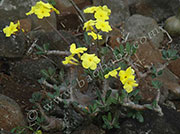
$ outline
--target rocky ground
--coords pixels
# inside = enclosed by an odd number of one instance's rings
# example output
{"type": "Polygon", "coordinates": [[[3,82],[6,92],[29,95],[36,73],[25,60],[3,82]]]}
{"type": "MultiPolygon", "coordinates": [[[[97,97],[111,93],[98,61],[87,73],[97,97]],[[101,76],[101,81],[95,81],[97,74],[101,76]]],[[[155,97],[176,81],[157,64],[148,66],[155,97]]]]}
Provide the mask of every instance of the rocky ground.
{"type": "MultiPolygon", "coordinates": [[[[39,20],[34,16],[27,17],[25,13],[29,11],[31,6],[35,4],[38,0],[0,0],[0,82],[0,127],[9,132],[13,128],[19,126],[27,126],[28,122],[26,117],[28,112],[33,106],[29,100],[31,97],[33,92],[40,91],[45,88],[36,81],[42,77],[40,70],[50,67],[59,69],[63,67],[60,61],[62,61],[63,57],[49,56],[40,56],[35,53],[36,49],[31,47],[34,42],[40,46],[45,43],[50,43],[50,49],[63,50],[68,50],[69,46],[63,41],[49,24],[43,20],[39,20]],[[6,39],[2,30],[11,21],[16,21],[20,20],[22,26],[25,31],[25,35],[22,33],[6,39]]],[[[172,40],[169,44],[169,38],[166,33],[159,29],[159,26],[164,26],[166,19],[177,14],[180,4],[179,0],[125,0],[92,0],[73,0],[81,10],[88,6],[95,5],[107,5],[112,10],[112,14],[110,20],[113,30],[109,35],[109,45],[113,47],[118,46],[120,41],[122,41],[127,34],[130,33],[128,41],[137,40],[142,43],[139,48],[136,54],[144,67],[150,66],[152,64],[158,66],[164,62],[161,58],[161,49],[174,48],[180,53],[180,44],[179,35],[172,35],[172,40]],[[155,29],[159,32],[153,37],[150,32],[155,29]]],[[[175,61],[171,62],[165,70],[162,76],[158,79],[163,82],[163,86],[161,89],[161,96],[160,100],[164,115],[163,117],[158,116],[157,113],[146,111],[144,113],[145,123],[140,123],[131,119],[124,119],[119,122],[121,122],[120,129],[114,129],[106,132],[98,128],[95,123],[83,128],[81,128],[72,134],[105,134],[103,133],[112,134],[180,134],[180,59],[176,59],[175,61]]],[[[78,43],[82,44],[82,31],[81,24],[76,11],[68,0],[55,0],[56,4],[56,8],[62,13],[59,15],[52,14],[48,20],[55,28],[61,32],[70,43],[78,43]]],[[[142,97],[144,101],[152,101],[155,95],[153,89],[149,90],[148,78],[139,80],[142,97]]],[[[60,132],[49,132],[48,134],[60,134],[60,132]]]]}

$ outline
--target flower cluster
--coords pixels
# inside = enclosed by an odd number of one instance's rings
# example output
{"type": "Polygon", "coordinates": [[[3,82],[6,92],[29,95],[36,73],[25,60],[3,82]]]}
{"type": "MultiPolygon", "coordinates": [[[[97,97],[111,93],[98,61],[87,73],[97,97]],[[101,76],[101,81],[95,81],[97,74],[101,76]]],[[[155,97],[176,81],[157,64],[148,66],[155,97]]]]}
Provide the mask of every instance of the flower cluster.
{"type": "Polygon", "coordinates": [[[19,21],[15,24],[12,22],[10,22],[10,25],[4,28],[3,31],[6,35],[6,37],[10,37],[12,35],[10,34],[15,34],[20,28],[20,22],[19,21]]]}
{"type": "Polygon", "coordinates": [[[137,87],[138,85],[135,80],[134,71],[131,67],[127,68],[125,72],[125,70],[121,70],[120,66],[119,68],[115,69],[111,71],[103,77],[107,78],[105,79],[109,78],[109,76],[117,78],[117,74],[118,74],[120,78],[120,80],[124,86],[122,87],[129,93],[133,91],[133,87],[137,87]],[[119,75],[118,72],[117,71],[119,71],[119,75]]]}
{"type": "MultiPolygon", "coordinates": [[[[43,17],[49,17],[51,12],[54,11],[58,14],[59,14],[59,11],[52,6],[51,4],[42,2],[43,1],[38,1],[40,2],[37,2],[35,6],[31,7],[31,10],[27,13],[25,14],[27,15],[36,14],[39,19],[43,19],[43,17]]],[[[15,34],[20,28],[20,23],[19,21],[15,24],[12,22],[11,21],[9,26],[4,28],[3,31],[6,35],[6,37],[10,37],[12,35],[10,34],[15,34]]],[[[22,28],[21,30],[24,32],[24,31],[22,28]]]]}
{"type": "Polygon", "coordinates": [[[109,15],[111,14],[111,10],[105,5],[103,7],[101,6],[93,6],[85,9],[84,12],[85,13],[94,13],[94,18],[97,20],[94,20],[90,19],[90,20],[84,23],[84,25],[83,29],[87,29],[86,30],[88,33],[88,35],[92,36],[94,40],[100,39],[98,40],[102,39],[102,35],[98,34],[99,31],[106,32],[108,32],[112,30],[111,26],[110,26],[108,21],[106,20],[109,20],[109,15]]]}
{"type": "Polygon", "coordinates": [[[43,17],[49,17],[51,12],[54,11],[58,14],[60,14],[59,11],[50,4],[49,3],[45,3],[41,1],[40,1],[35,4],[37,5],[32,6],[30,11],[27,13],[26,14],[26,15],[30,15],[34,13],[35,14],[36,14],[39,19],[43,19],[43,17]]]}
{"type": "Polygon", "coordinates": [[[70,54],[67,58],[66,56],[64,61],[61,62],[66,65],[67,64],[69,64],[78,65],[79,61],[73,57],[77,54],[78,56],[82,61],[82,66],[86,69],[91,68],[89,69],[94,70],[97,68],[97,64],[101,61],[100,60],[95,54],[91,54],[85,53],[83,52],[87,51],[87,48],[84,47],[76,48],[76,44],[75,43],[71,44],[70,48],[71,56],[70,54]]]}

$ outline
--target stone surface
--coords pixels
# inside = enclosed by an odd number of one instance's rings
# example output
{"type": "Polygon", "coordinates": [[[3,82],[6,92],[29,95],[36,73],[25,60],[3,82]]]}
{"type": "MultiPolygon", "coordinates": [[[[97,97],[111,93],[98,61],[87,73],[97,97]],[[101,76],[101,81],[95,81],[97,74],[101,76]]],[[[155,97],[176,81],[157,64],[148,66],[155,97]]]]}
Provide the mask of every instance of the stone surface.
{"type": "Polygon", "coordinates": [[[72,134],[105,134],[105,131],[102,130],[96,126],[92,124],[89,124],[91,125],[84,127],[86,128],[82,128],[79,130],[74,131],[72,134]]]}
{"type": "MultiPolygon", "coordinates": [[[[74,36],[69,32],[60,30],[59,32],[62,34],[69,43],[68,45],[61,37],[60,37],[56,31],[48,32],[46,32],[42,30],[37,30],[39,31],[33,31],[29,33],[29,37],[30,36],[32,40],[37,39],[38,39],[37,43],[36,44],[40,46],[42,46],[44,44],[49,43],[50,48],[48,49],[53,50],[68,51],[71,44],[72,43],[80,44],[81,46],[85,46],[84,45],[81,40],[80,40],[74,36]]],[[[63,58],[66,56],[53,55],[49,56],[59,67],[59,68],[63,67],[62,63],[60,62],[65,59],[63,58]]]]}
{"type": "Polygon", "coordinates": [[[113,133],[107,133],[110,134],[179,134],[180,130],[179,123],[180,117],[180,113],[172,109],[168,109],[168,108],[163,106],[163,108],[164,116],[162,117],[158,116],[157,113],[155,113],[151,111],[144,111],[143,114],[145,121],[142,123],[140,123],[136,121],[131,119],[127,120],[121,124],[121,128],[113,133]]]}
{"type": "MultiPolygon", "coordinates": [[[[54,0],[56,3],[56,8],[60,10],[59,11],[63,14],[61,14],[63,17],[64,13],[75,14],[76,12],[76,11],[72,5],[69,1],[70,0],[54,0]]],[[[86,6],[91,4],[90,1],[91,0],[73,0],[74,2],[77,6],[77,7],[81,9],[85,7],[86,6]]]]}
{"type": "Polygon", "coordinates": [[[55,12],[52,12],[50,16],[48,17],[46,17],[42,19],[38,19],[36,15],[33,15],[35,14],[29,16],[29,19],[33,20],[32,21],[32,29],[42,29],[46,31],[47,32],[53,31],[53,28],[57,29],[57,22],[55,12]]]}
{"type": "Polygon", "coordinates": [[[31,31],[31,28],[32,24],[31,20],[27,18],[28,19],[23,19],[19,20],[20,22],[20,28],[23,29],[25,33],[27,33],[31,31]]]}
{"type": "Polygon", "coordinates": [[[138,59],[137,61],[139,61],[139,63],[145,67],[151,66],[152,64],[163,63],[165,62],[163,61],[161,52],[158,50],[160,49],[158,49],[149,41],[148,41],[143,44],[139,44],[139,47],[136,52],[136,55],[138,59]]]}
{"type": "MultiPolygon", "coordinates": [[[[152,66],[153,65],[157,68],[158,68],[163,65],[165,61],[162,60],[162,56],[160,51],[149,41],[148,41],[142,45],[139,45],[139,48],[137,49],[136,56],[132,57],[135,59],[136,63],[140,65],[145,68],[148,68],[152,66]]],[[[170,71],[170,70],[166,68],[163,70],[163,74],[158,77],[157,80],[161,81],[163,84],[163,86],[161,90],[161,96],[162,94],[161,102],[162,102],[167,99],[170,98],[172,99],[179,98],[180,94],[180,87],[179,78],[170,71]],[[170,95],[169,93],[170,90],[170,95]]],[[[156,94],[156,91],[153,87],[152,89],[151,83],[152,79],[148,78],[139,79],[139,87],[141,90],[141,94],[144,100],[147,101],[151,101],[155,98],[156,94]]],[[[176,66],[175,64],[172,65],[176,66]]]]}
{"type": "Polygon", "coordinates": [[[12,68],[12,73],[17,77],[20,79],[24,79],[22,78],[28,79],[35,80],[35,81],[41,78],[42,76],[41,72],[39,72],[43,69],[48,69],[49,67],[54,68],[53,64],[48,60],[46,59],[38,59],[34,60],[29,60],[16,62],[14,66],[12,68]]]}
{"type": "Polygon", "coordinates": [[[74,30],[75,32],[80,28],[81,22],[77,14],[74,14],[70,13],[72,14],[67,13],[69,14],[58,15],[57,18],[57,29],[59,30],[63,30],[72,31],[74,30]]]}
{"type": "Polygon", "coordinates": [[[180,78],[180,58],[178,59],[177,59],[171,62],[170,63],[168,66],[169,70],[174,73],[174,74],[180,78]]]}
{"type": "Polygon", "coordinates": [[[0,118],[1,116],[0,121],[0,129],[2,129],[8,131],[9,131],[14,128],[20,126],[26,126],[25,118],[24,117],[19,106],[15,101],[8,97],[1,94],[0,95],[0,118]]]}
{"type": "MultiPolygon", "coordinates": [[[[25,43],[25,38],[26,40],[24,33],[22,32],[17,32],[17,34],[13,35],[12,35],[9,37],[5,37],[5,33],[4,35],[3,31],[0,31],[0,57],[17,58],[23,57],[25,50],[26,52],[27,43],[25,43]]],[[[7,24],[8,26],[10,22],[8,22],[5,20],[0,20],[0,29],[3,29],[7,24]]]]}
{"type": "MultiPolygon", "coordinates": [[[[0,4],[0,13],[1,11],[0,18],[3,20],[11,21],[15,21],[26,18],[26,13],[30,11],[31,7],[36,4],[39,0],[7,0],[3,0],[2,4],[0,4]]],[[[29,19],[30,18],[32,22],[32,27],[33,29],[38,27],[40,26],[47,31],[52,29],[50,25],[47,23],[45,19],[40,20],[33,14],[34,15],[30,15],[29,19]]],[[[57,27],[56,22],[56,17],[54,12],[52,12],[50,17],[47,18],[47,19],[55,28],[57,27]]],[[[46,0],[42,0],[45,2],[46,2],[46,0]]]]}
{"type": "Polygon", "coordinates": [[[132,0],[128,0],[128,1],[130,8],[131,14],[140,14],[146,16],[152,17],[153,18],[157,21],[159,22],[163,21],[169,17],[175,15],[177,13],[179,6],[179,0],[170,0],[172,1],[166,0],[135,0],[137,1],[132,0]]]}
{"type": "MultiPolygon", "coordinates": [[[[168,98],[173,99],[175,99],[180,98],[180,82],[179,84],[180,79],[175,75],[168,69],[167,68],[163,70],[163,74],[158,77],[157,79],[163,83],[163,87],[165,91],[166,90],[170,91],[171,94],[168,96],[168,98]]],[[[163,90],[162,92],[164,92],[163,90]]]]}
{"type": "Polygon", "coordinates": [[[163,34],[159,28],[156,21],[153,19],[149,17],[147,17],[140,15],[137,14],[132,16],[126,21],[125,26],[125,30],[128,34],[129,32],[129,39],[135,40],[140,42],[140,44],[144,44],[147,40],[149,40],[157,47],[159,47],[161,42],[163,41],[163,34]]]}
{"type": "Polygon", "coordinates": [[[36,2],[40,0],[2,0],[0,3],[0,9],[1,15],[0,13],[0,18],[3,18],[10,21],[24,18],[25,17],[26,17],[25,13],[29,11],[31,7],[31,6],[35,5],[36,2]]]}
{"type": "Polygon", "coordinates": [[[93,5],[99,6],[100,5],[107,5],[110,10],[111,8],[111,13],[110,20],[109,20],[112,25],[116,25],[122,22],[123,21],[127,20],[130,15],[129,9],[128,6],[128,2],[127,4],[126,0],[110,0],[112,1],[106,0],[93,0],[93,5]]]}

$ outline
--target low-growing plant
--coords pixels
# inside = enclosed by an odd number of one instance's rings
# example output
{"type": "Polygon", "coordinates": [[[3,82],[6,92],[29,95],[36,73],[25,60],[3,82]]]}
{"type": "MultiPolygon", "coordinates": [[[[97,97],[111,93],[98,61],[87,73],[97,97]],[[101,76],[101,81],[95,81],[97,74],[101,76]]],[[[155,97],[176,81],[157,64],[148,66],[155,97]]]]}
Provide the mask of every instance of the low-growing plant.
{"type": "MultiPolygon", "coordinates": [[[[127,118],[137,119],[140,123],[144,121],[143,114],[143,110],[148,109],[153,110],[159,113],[159,115],[163,115],[162,109],[159,105],[161,82],[154,79],[163,73],[163,69],[168,65],[170,61],[178,58],[177,51],[171,49],[162,51],[163,59],[167,61],[162,67],[157,68],[153,65],[143,74],[139,71],[138,66],[133,59],[139,46],[138,44],[131,44],[131,42],[122,43],[113,49],[108,45],[108,41],[105,41],[106,46],[100,45],[98,41],[99,40],[106,40],[109,32],[113,30],[109,22],[109,18],[111,11],[106,5],[102,6],[94,6],[86,8],[83,12],[81,12],[72,0],[69,0],[73,5],[83,20],[84,40],[84,45],[75,43],[69,44],[65,37],[58,31],[54,28],[46,18],[50,16],[52,12],[61,13],[52,5],[55,5],[54,0],[49,0],[49,3],[45,3],[41,1],[37,2],[26,15],[36,15],[39,20],[45,18],[47,22],[69,46],[69,51],[49,50],[49,44],[45,44],[41,47],[36,45],[38,55],[55,55],[64,57],[62,64],[67,69],[51,68],[40,70],[42,77],[38,82],[45,88],[42,92],[36,92],[32,94],[32,98],[30,100],[39,110],[40,117],[37,118],[36,123],[39,126],[44,130],[49,131],[53,129],[59,130],[69,134],[86,121],[91,123],[98,119],[100,123],[98,125],[105,129],[120,128],[120,120],[127,118]],[[141,103],[141,99],[138,81],[148,75],[152,75],[152,87],[157,90],[157,95],[153,102],[146,104],[141,103]],[[90,98],[87,94],[83,94],[80,90],[85,87],[86,81],[88,81],[88,89],[86,86],[86,90],[93,94],[90,98]],[[93,14],[94,19],[86,20],[82,13],[87,13],[93,14]],[[113,59],[110,64],[107,60],[108,56],[113,59]],[[88,79],[79,80],[79,75],[88,79]],[[91,49],[92,45],[96,49],[91,49]],[[57,114],[50,116],[54,112],[57,114]],[[110,85],[114,83],[114,87],[110,85]],[[81,73],[78,72],[80,69],[81,73]],[[104,34],[106,35],[104,39],[104,34]]],[[[3,32],[9,37],[19,31],[20,24],[19,21],[15,24],[11,22],[9,27],[4,28],[3,32]]],[[[18,133],[23,133],[22,128],[20,132],[15,128],[12,132],[18,131],[18,133]]],[[[40,134],[41,130],[38,130],[36,134],[40,134]]],[[[34,130],[32,128],[26,127],[32,131],[34,130]]]]}

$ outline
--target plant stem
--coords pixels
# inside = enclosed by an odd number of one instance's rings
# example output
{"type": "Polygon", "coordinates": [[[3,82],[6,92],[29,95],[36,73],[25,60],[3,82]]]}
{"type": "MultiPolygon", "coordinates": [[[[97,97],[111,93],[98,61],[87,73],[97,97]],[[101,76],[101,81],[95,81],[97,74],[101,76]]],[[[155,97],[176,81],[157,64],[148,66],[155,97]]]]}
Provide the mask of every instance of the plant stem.
{"type": "Polygon", "coordinates": [[[45,18],[45,19],[47,22],[57,33],[68,45],[70,44],[66,39],[54,26],[45,18]]]}
{"type": "Polygon", "coordinates": [[[83,23],[87,20],[86,19],[84,15],[81,10],[80,10],[76,4],[73,0],[68,0],[73,6],[75,8],[81,19],[80,19],[83,24],[85,24],[83,23]]]}

